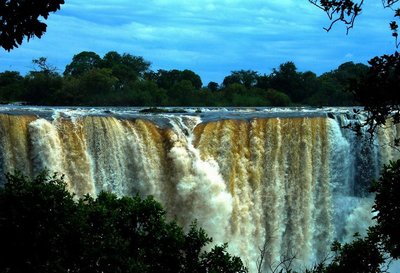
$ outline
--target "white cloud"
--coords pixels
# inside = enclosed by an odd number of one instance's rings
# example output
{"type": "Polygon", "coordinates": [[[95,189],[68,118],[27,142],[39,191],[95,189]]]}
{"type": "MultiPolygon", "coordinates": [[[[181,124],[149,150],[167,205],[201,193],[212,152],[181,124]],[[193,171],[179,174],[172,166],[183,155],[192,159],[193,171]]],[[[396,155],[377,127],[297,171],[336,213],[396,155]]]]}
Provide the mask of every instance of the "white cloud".
{"type": "Polygon", "coordinates": [[[393,51],[393,42],[387,29],[387,24],[390,14],[373,6],[367,6],[354,29],[346,37],[344,26],[340,25],[335,26],[331,33],[325,33],[322,27],[330,24],[323,13],[306,1],[284,0],[276,1],[254,0],[241,1],[237,0],[156,0],[142,1],[120,0],[68,0],[60,11],[49,17],[47,33],[40,40],[36,39],[9,53],[0,52],[0,71],[11,68],[24,71],[29,70],[31,60],[40,56],[47,56],[49,61],[63,69],[70,61],[73,55],[85,50],[94,51],[101,55],[111,50],[139,55],[152,62],[154,68],[187,68],[199,73],[205,83],[211,80],[221,82],[227,71],[245,68],[259,70],[263,73],[285,61],[292,60],[301,69],[314,71],[320,73],[334,69],[339,64],[352,58],[356,61],[366,61],[373,56],[393,51]],[[350,52],[354,54],[345,56],[350,52]]]}

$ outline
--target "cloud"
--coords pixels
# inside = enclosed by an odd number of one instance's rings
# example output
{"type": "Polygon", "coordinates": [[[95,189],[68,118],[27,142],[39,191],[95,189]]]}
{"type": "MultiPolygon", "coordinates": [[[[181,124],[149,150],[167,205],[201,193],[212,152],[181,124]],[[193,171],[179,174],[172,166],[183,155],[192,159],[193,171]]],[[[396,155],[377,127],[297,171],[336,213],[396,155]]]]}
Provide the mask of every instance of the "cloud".
{"type": "Polygon", "coordinates": [[[48,22],[48,30],[41,40],[35,39],[10,53],[0,52],[0,70],[13,69],[25,72],[29,70],[31,59],[46,55],[50,62],[62,70],[71,60],[73,55],[85,50],[97,52],[100,56],[111,50],[142,56],[153,63],[153,69],[190,69],[200,74],[204,82],[213,81],[221,82],[230,70],[247,69],[258,70],[262,73],[269,73],[271,69],[286,61],[294,61],[300,70],[310,70],[320,73],[334,69],[343,62],[351,60],[365,62],[373,56],[393,51],[393,43],[387,30],[387,19],[391,16],[388,12],[369,4],[349,35],[345,36],[345,28],[341,25],[336,25],[330,34],[321,29],[330,23],[322,12],[305,1],[286,0],[276,1],[254,0],[243,1],[235,0],[154,0],[142,1],[120,0],[68,0],[59,12],[50,16],[48,22]],[[350,51],[353,56],[347,55],[350,51]]]}

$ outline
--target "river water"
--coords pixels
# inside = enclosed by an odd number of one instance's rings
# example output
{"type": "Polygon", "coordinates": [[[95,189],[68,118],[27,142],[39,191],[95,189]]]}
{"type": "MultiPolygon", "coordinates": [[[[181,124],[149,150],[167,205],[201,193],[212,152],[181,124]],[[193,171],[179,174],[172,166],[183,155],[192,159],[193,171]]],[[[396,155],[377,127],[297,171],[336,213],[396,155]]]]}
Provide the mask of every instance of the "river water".
{"type": "Polygon", "coordinates": [[[287,255],[296,255],[296,265],[309,264],[324,258],[328,254],[332,240],[349,241],[355,232],[363,233],[372,222],[371,207],[374,198],[367,192],[371,180],[377,177],[383,165],[400,156],[391,146],[394,139],[399,137],[400,128],[389,124],[370,139],[369,135],[358,136],[342,126],[364,119],[363,115],[355,114],[351,108],[165,108],[179,113],[141,114],[142,108],[83,108],[12,106],[1,106],[0,111],[0,173],[20,170],[30,177],[45,169],[63,174],[70,190],[78,195],[90,194],[95,195],[103,190],[114,192],[119,195],[152,195],[163,204],[170,217],[187,228],[194,219],[213,237],[215,243],[229,242],[229,250],[234,254],[239,255],[251,271],[255,272],[260,249],[266,244],[265,259],[271,266],[287,255]]]}

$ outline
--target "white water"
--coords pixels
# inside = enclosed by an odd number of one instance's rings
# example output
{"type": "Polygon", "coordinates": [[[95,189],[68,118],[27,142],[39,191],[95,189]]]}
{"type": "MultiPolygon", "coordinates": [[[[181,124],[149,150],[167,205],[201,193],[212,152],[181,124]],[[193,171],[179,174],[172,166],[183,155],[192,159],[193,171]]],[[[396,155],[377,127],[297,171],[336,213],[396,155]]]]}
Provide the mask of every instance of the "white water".
{"type": "Polygon", "coordinates": [[[116,109],[112,115],[91,116],[93,111],[61,109],[48,113],[41,109],[27,110],[18,115],[8,115],[12,111],[8,109],[6,114],[0,114],[0,171],[5,172],[21,169],[28,175],[33,175],[44,168],[64,174],[70,189],[80,195],[87,193],[95,195],[102,190],[112,191],[120,195],[130,195],[138,192],[142,195],[152,195],[163,204],[171,218],[175,218],[187,228],[194,219],[214,238],[216,243],[229,242],[231,252],[241,257],[251,271],[255,272],[260,247],[267,243],[265,258],[268,264],[276,264],[285,254],[296,254],[298,265],[314,262],[324,257],[328,252],[333,239],[350,240],[355,232],[363,232],[372,222],[370,212],[373,198],[368,195],[367,188],[371,178],[377,176],[382,164],[399,156],[389,145],[398,134],[399,130],[392,126],[382,130],[372,144],[366,139],[357,139],[353,133],[340,127],[347,122],[345,114],[335,113],[335,119],[328,118],[320,113],[288,110],[274,111],[243,112],[230,114],[225,110],[223,119],[213,112],[199,116],[191,115],[141,115],[136,113],[132,116],[125,109],[121,118],[116,109]],[[38,112],[42,118],[33,115],[38,112]]]}

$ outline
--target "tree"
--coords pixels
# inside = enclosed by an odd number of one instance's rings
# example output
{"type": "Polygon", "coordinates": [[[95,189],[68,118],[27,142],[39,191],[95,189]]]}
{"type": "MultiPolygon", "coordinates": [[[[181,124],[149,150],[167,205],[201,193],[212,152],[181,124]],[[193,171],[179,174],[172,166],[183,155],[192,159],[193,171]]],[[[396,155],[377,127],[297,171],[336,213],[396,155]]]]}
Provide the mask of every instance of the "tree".
{"type": "Polygon", "coordinates": [[[138,81],[126,87],[126,88],[120,96],[116,101],[118,105],[144,106],[157,106],[168,105],[167,100],[168,98],[165,90],[159,88],[154,82],[146,80],[138,81]]]}
{"type": "Polygon", "coordinates": [[[32,62],[35,66],[34,70],[29,72],[25,77],[24,81],[25,89],[24,88],[25,94],[22,94],[22,99],[23,99],[33,104],[46,104],[44,105],[52,104],[55,99],[55,95],[62,87],[63,82],[61,76],[56,72],[56,68],[51,65],[47,63],[47,58],[43,57],[39,57],[41,58],[32,60],[32,62]]]}
{"type": "Polygon", "coordinates": [[[102,60],[102,67],[111,69],[113,71],[113,75],[119,79],[122,86],[130,82],[133,82],[139,79],[143,81],[145,73],[149,71],[150,63],[140,56],[136,56],[126,53],[122,55],[118,54],[117,52],[111,51],[104,56],[102,60]]]}
{"type": "Polygon", "coordinates": [[[174,84],[180,80],[179,78],[179,74],[180,74],[179,70],[173,69],[175,70],[166,71],[168,70],[159,69],[161,70],[158,70],[155,77],[158,87],[162,88],[167,90],[167,89],[171,88],[174,84]]]}
{"type": "MultiPolygon", "coordinates": [[[[368,66],[360,63],[355,64],[352,62],[347,62],[340,65],[338,68],[323,74],[317,78],[317,82],[311,78],[309,83],[304,86],[314,90],[307,99],[303,101],[308,104],[317,106],[324,105],[346,106],[353,105],[358,105],[361,103],[356,101],[351,91],[349,91],[353,83],[358,81],[365,76],[368,70],[368,66]]],[[[303,79],[306,74],[307,73],[303,73],[303,79]]]]}
{"type": "Polygon", "coordinates": [[[6,175],[7,182],[4,186],[0,188],[0,240],[4,249],[0,263],[0,271],[5,272],[30,272],[34,273],[39,272],[57,272],[56,269],[65,267],[63,259],[65,252],[70,244],[67,239],[69,232],[74,233],[76,229],[74,225],[76,219],[77,207],[73,199],[73,195],[68,193],[64,183],[56,177],[52,177],[42,174],[31,180],[29,180],[20,174],[14,175],[6,175]]]}
{"type": "Polygon", "coordinates": [[[96,68],[100,68],[101,60],[100,56],[97,53],[88,51],[83,51],[78,54],[74,55],[71,63],[67,65],[63,74],[67,77],[69,76],[78,77],[76,76],[81,76],[92,69],[96,68]]]}
{"type": "Polygon", "coordinates": [[[233,84],[242,84],[238,75],[232,74],[227,76],[226,76],[223,81],[223,83],[222,83],[224,87],[227,87],[233,84]]]}
{"type": "Polygon", "coordinates": [[[244,85],[246,88],[250,88],[256,86],[258,77],[258,72],[251,70],[241,70],[237,71],[232,71],[230,75],[224,78],[223,83],[225,87],[231,84],[237,83],[240,84],[244,85]]]}
{"type": "Polygon", "coordinates": [[[62,87],[56,95],[57,100],[55,102],[56,105],[62,103],[62,105],[80,105],[84,103],[83,98],[85,97],[85,93],[84,92],[80,90],[80,79],[71,77],[69,78],[64,78],[62,87]]]}
{"type": "Polygon", "coordinates": [[[45,57],[41,57],[37,59],[33,59],[32,62],[34,64],[35,68],[35,70],[48,75],[53,74],[57,74],[56,69],[57,71],[57,68],[47,62],[47,58],[45,57]]]}
{"type": "Polygon", "coordinates": [[[291,103],[291,101],[289,97],[285,94],[281,92],[277,91],[273,89],[269,89],[265,91],[265,95],[268,100],[270,101],[273,106],[289,106],[291,103]]]}
{"type": "Polygon", "coordinates": [[[21,99],[21,94],[24,93],[23,77],[21,76],[19,72],[15,71],[6,71],[1,73],[0,74],[0,100],[6,102],[13,101],[17,101],[21,99]]]}
{"type": "MultiPolygon", "coordinates": [[[[369,67],[366,65],[361,63],[345,62],[332,72],[333,76],[336,80],[336,81],[342,85],[350,85],[351,81],[357,80],[363,77],[367,74],[369,67]]],[[[347,89],[349,89],[348,86],[347,89]]]]}
{"type": "MultiPolygon", "coordinates": [[[[352,1],[354,0],[309,0],[310,3],[316,6],[325,12],[331,22],[330,26],[323,29],[329,32],[332,28],[337,22],[342,22],[346,26],[347,32],[354,27],[355,20],[361,13],[364,0],[352,1]]],[[[390,22],[389,26],[392,32],[392,35],[395,39],[395,45],[397,48],[400,44],[398,42],[398,25],[396,21],[398,17],[400,17],[400,8],[394,8],[394,5],[400,0],[381,0],[382,2],[383,8],[391,8],[394,12],[394,16],[395,20],[390,22]]]]}
{"type": "Polygon", "coordinates": [[[112,70],[105,68],[96,68],[90,70],[82,76],[79,80],[79,90],[83,93],[84,103],[94,105],[107,105],[109,101],[115,97],[116,86],[118,79],[112,75],[112,70]]]}
{"type": "Polygon", "coordinates": [[[217,272],[246,273],[247,271],[240,259],[229,254],[226,250],[226,245],[216,246],[209,252],[202,249],[212,241],[194,222],[187,233],[177,224],[166,220],[166,213],[158,202],[151,197],[143,199],[139,196],[129,197],[118,197],[114,194],[101,192],[96,199],[87,195],[79,199],[67,191],[66,185],[60,176],[43,173],[33,179],[29,179],[19,174],[6,176],[7,182],[0,189],[0,240],[5,251],[0,260],[0,271],[11,273],[27,272],[36,273],[50,272],[57,273],[113,273],[118,272],[131,273],[135,272],[152,273],[160,272],[173,273],[206,273],[217,272]]]}
{"type": "Polygon", "coordinates": [[[140,79],[143,79],[144,73],[148,72],[150,66],[150,62],[146,61],[143,57],[139,56],[135,56],[127,53],[124,53],[122,56],[121,63],[125,65],[130,69],[134,71],[140,79]]]}
{"type": "MultiPolygon", "coordinates": [[[[369,61],[370,66],[367,74],[357,82],[353,83],[351,89],[357,101],[364,106],[364,110],[369,114],[367,120],[362,124],[350,125],[354,130],[358,132],[366,125],[371,136],[375,132],[376,128],[385,124],[388,119],[392,119],[396,123],[400,123],[400,103],[398,94],[400,74],[400,54],[396,52],[390,55],[376,56],[369,61]]],[[[364,0],[357,1],[347,0],[309,0],[309,2],[321,9],[326,13],[331,22],[330,26],[324,29],[330,31],[335,23],[339,22],[343,22],[347,28],[347,32],[354,26],[355,20],[361,13],[364,0]]],[[[398,38],[398,26],[397,21],[400,16],[400,8],[395,8],[395,6],[400,0],[382,0],[383,7],[394,9],[394,16],[395,20],[390,22],[389,26],[395,39],[395,45],[397,49],[400,45],[398,38]]],[[[394,144],[400,144],[399,140],[394,144]]]]}
{"type": "Polygon", "coordinates": [[[219,84],[215,82],[211,81],[210,81],[207,86],[207,87],[210,91],[214,92],[218,91],[219,87],[219,84]]]}
{"type": "Polygon", "coordinates": [[[379,273],[383,272],[381,268],[385,261],[384,255],[380,250],[376,242],[368,237],[363,239],[356,236],[356,239],[350,243],[347,243],[343,245],[337,242],[332,245],[332,251],[334,251],[335,255],[332,263],[327,266],[324,272],[327,273],[379,273]]]}
{"type": "Polygon", "coordinates": [[[180,70],[174,69],[169,71],[165,70],[158,70],[157,75],[155,76],[157,84],[160,88],[168,89],[172,88],[175,84],[177,84],[182,81],[189,81],[193,87],[197,90],[201,89],[202,83],[200,76],[195,73],[192,71],[187,69],[182,71],[180,70]]]}
{"type": "Polygon", "coordinates": [[[59,10],[61,5],[64,4],[64,0],[27,0],[23,1],[15,0],[0,1],[0,46],[8,51],[22,44],[23,40],[25,37],[29,40],[35,36],[40,38],[46,30],[47,25],[39,20],[39,16],[47,19],[50,13],[59,10]]]}
{"type": "Polygon", "coordinates": [[[377,214],[374,218],[376,219],[377,225],[372,228],[373,232],[379,239],[379,241],[383,243],[385,250],[389,252],[393,258],[400,258],[400,234],[398,230],[400,221],[400,202],[397,194],[400,192],[400,159],[385,166],[379,180],[374,183],[371,188],[372,192],[376,193],[373,209],[377,214]]]}
{"type": "Polygon", "coordinates": [[[257,79],[257,83],[256,86],[257,88],[261,88],[265,90],[271,88],[270,83],[270,76],[265,74],[263,75],[259,75],[257,79]]]}
{"type": "Polygon", "coordinates": [[[102,66],[106,68],[112,68],[113,66],[121,63],[121,56],[118,52],[114,51],[110,51],[104,55],[102,59],[102,66]]]}
{"type": "Polygon", "coordinates": [[[226,87],[222,89],[222,92],[225,98],[231,101],[235,94],[239,95],[243,95],[245,96],[248,90],[241,84],[239,83],[233,83],[226,86],[226,87]]]}
{"type": "Polygon", "coordinates": [[[301,83],[297,92],[296,96],[301,103],[304,103],[305,100],[310,97],[316,92],[319,90],[319,81],[317,75],[313,72],[309,71],[305,71],[307,72],[300,73],[300,77],[301,83]]]}
{"type": "Polygon", "coordinates": [[[400,95],[398,90],[400,90],[400,54],[396,51],[394,54],[375,57],[369,61],[370,67],[367,73],[352,85],[352,90],[356,99],[364,108],[369,114],[363,125],[367,126],[369,133],[373,134],[378,126],[385,125],[388,120],[392,120],[395,124],[400,122],[400,95]]]}
{"type": "MultiPolygon", "coordinates": [[[[228,245],[226,244],[220,246],[216,246],[209,252],[203,253],[201,256],[201,264],[202,270],[199,272],[214,273],[220,272],[223,273],[246,273],[247,269],[243,267],[242,262],[239,257],[231,256],[226,250],[228,245]]],[[[192,270],[187,272],[193,272],[192,270]]]]}
{"type": "Polygon", "coordinates": [[[181,80],[173,85],[172,87],[167,90],[167,92],[169,99],[169,103],[176,106],[186,106],[191,105],[192,99],[193,96],[196,90],[191,81],[187,80],[181,80]]]}
{"type": "Polygon", "coordinates": [[[301,73],[297,72],[297,66],[292,62],[287,62],[282,64],[281,64],[278,70],[274,69],[270,76],[270,82],[271,88],[282,92],[286,94],[290,97],[293,102],[300,102],[304,97],[301,91],[301,84],[302,80],[301,77],[301,73]]]}
{"type": "Polygon", "coordinates": [[[196,90],[199,90],[202,86],[202,81],[199,75],[192,71],[187,69],[186,69],[181,72],[181,79],[179,80],[183,81],[185,80],[190,81],[193,86],[196,90]]]}
{"type": "MultiPolygon", "coordinates": [[[[343,244],[336,241],[332,244],[331,250],[334,253],[332,257],[328,257],[311,268],[305,270],[304,273],[379,273],[388,272],[385,268],[386,257],[381,251],[376,241],[374,241],[373,237],[360,238],[358,234],[355,234],[355,238],[352,242],[343,244]],[[332,262],[327,263],[328,259],[332,262]]],[[[292,270],[287,270],[288,273],[293,272],[292,270]]]]}

